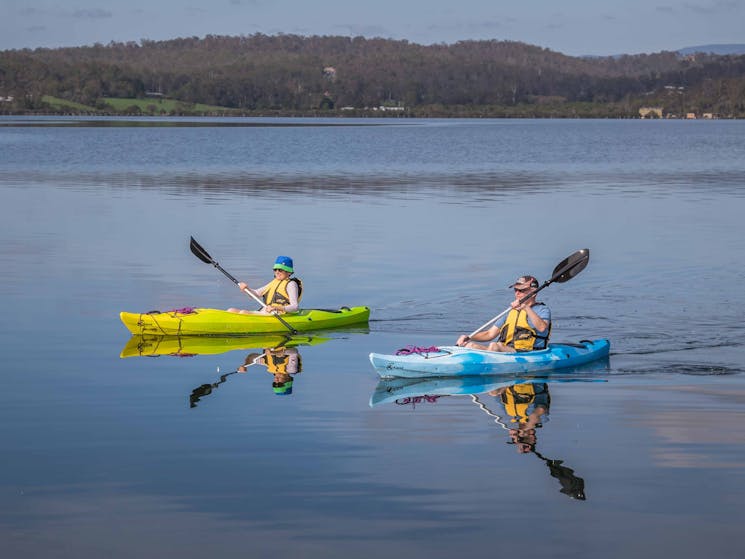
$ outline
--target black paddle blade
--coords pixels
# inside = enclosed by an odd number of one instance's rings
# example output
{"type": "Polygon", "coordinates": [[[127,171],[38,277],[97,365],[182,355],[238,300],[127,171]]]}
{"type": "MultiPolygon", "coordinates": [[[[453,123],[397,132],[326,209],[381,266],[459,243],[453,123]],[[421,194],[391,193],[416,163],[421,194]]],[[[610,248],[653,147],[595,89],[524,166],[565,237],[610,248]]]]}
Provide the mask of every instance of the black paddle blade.
{"type": "Polygon", "coordinates": [[[190,237],[190,248],[192,253],[202,261],[210,264],[215,263],[211,257],[203,247],[192,237],[190,237]]]}
{"type": "Polygon", "coordinates": [[[580,273],[587,265],[589,261],[589,249],[581,249],[571,255],[557,265],[553,272],[550,282],[555,282],[562,283],[571,279],[580,273]]]}

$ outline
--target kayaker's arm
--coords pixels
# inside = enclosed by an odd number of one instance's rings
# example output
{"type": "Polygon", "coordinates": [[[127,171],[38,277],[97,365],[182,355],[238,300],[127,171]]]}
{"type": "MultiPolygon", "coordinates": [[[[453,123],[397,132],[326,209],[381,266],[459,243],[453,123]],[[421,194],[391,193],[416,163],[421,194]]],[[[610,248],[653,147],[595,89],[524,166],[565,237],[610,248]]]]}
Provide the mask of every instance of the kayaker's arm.
{"type": "Polygon", "coordinates": [[[500,334],[501,327],[497,326],[492,326],[491,328],[475,333],[473,336],[461,335],[456,343],[459,347],[464,345],[470,341],[490,341],[496,338],[500,334]]]}
{"type": "Polygon", "coordinates": [[[546,413],[545,407],[541,406],[537,406],[528,416],[522,427],[524,429],[535,429],[536,427],[541,421],[542,416],[546,413]]]}
{"type": "Polygon", "coordinates": [[[248,286],[245,282],[239,282],[237,285],[241,291],[247,290],[254,294],[256,297],[261,298],[266,290],[268,286],[268,284],[258,289],[253,289],[248,286]]]}
{"type": "Polygon", "coordinates": [[[286,290],[290,301],[288,305],[284,306],[283,311],[287,313],[288,312],[293,312],[297,310],[299,305],[298,300],[298,296],[299,296],[297,283],[293,281],[288,282],[286,290]]]}
{"type": "MultiPolygon", "coordinates": [[[[248,292],[252,293],[256,298],[260,300],[269,287],[269,284],[266,285],[258,289],[253,289],[248,286],[245,282],[240,282],[237,285],[244,293],[248,292]]],[[[282,309],[278,309],[272,306],[268,305],[264,305],[261,310],[268,314],[276,314],[283,311],[282,309]]],[[[246,294],[250,296],[249,293],[246,294]]]]}
{"type": "Polygon", "coordinates": [[[549,323],[538,315],[533,308],[532,305],[525,304],[520,307],[525,310],[528,317],[529,321],[538,332],[541,333],[545,332],[549,328],[549,323]]]}

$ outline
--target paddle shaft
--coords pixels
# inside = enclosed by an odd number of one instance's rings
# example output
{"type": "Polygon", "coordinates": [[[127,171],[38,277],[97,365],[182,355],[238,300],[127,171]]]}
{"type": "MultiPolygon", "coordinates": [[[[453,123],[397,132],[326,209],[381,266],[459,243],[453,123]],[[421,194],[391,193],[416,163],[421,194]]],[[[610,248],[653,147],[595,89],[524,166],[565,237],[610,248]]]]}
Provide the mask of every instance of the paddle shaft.
{"type": "MultiPolygon", "coordinates": [[[[213,261],[212,264],[234,283],[239,286],[239,281],[228,272],[221,267],[218,263],[213,261]]],[[[265,306],[265,302],[256,295],[253,291],[247,287],[242,290],[246,293],[260,305],[265,306]]]]}

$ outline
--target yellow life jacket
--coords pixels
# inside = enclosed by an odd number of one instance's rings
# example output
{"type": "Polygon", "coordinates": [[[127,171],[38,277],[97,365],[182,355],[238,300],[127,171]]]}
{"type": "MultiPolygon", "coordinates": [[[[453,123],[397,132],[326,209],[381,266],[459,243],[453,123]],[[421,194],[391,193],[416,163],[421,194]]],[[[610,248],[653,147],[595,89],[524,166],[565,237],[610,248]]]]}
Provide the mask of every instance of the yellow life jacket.
{"type": "Polygon", "coordinates": [[[281,280],[274,278],[269,284],[269,286],[263,297],[265,304],[276,307],[284,307],[290,303],[289,295],[287,291],[287,285],[291,282],[296,282],[298,289],[298,303],[302,296],[302,281],[298,278],[290,278],[285,280],[281,280]]]}
{"type": "Polygon", "coordinates": [[[509,387],[501,394],[501,399],[507,413],[511,418],[511,423],[524,422],[528,421],[528,410],[530,406],[535,400],[536,394],[540,394],[547,391],[545,384],[523,383],[525,384],[516,384],[509,387]]]}
{"type": "MultiPolygon", "coordinates": [[[[527,311],[512,309],[506,317],[505,322],[500,331],[499,341],[514,348],[517,352],[524,351],[531,351],[534,347],[538,339],[545,340],[547,344],[551,328],[550,321],[548,331],[545,335],[539,335],[537,332],[530,324],[527,317],[527,311]]],[[[534,303],[537,305],[543,305],[543,303],[534,303]]]]}
{"type": "Polygon", "coordinates": [[[280,348],[276,350],[269,350],[269,354],[265,360],[267,371],[272,374],[292,374],[301,372],[302,366],[301,356],[297,353],[297,370],[290,373],[288,373],[288,365],[291,357],[285,352],[285,348],[280,348]]]}

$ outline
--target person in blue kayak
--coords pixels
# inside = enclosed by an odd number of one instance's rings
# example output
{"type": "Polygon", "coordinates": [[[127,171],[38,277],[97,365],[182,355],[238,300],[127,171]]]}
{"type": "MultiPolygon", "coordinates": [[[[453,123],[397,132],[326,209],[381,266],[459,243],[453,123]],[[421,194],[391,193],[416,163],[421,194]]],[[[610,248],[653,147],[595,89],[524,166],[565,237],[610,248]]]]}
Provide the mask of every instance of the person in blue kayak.
{"type": "MultiPolygon", "coordinates": [[[[302,282],[298,277],[292,277],[294,272],[293,259],[287,256],[278,256],[273,266],[274,278],[267,284],[257,289],[251,289],[245,282],[239,282],[238,286],[241,290],[248,289],[258,297],[263,298],[265,305],[259,312],[264,314],[277,313],[286,313],[298,310],[298,304],[302,297],[302,282]]],[[[256,314],[256,311],[233,308],[228,308],[228,312],[243,314],[256,314]]]]}
{"type": "Polygon", "coordinates": [[[526,300],[522,300],[539,288],[539,282],[534,276],[526,275],[520,277],[509,287],[513,289],[515,298],[512,303],[509,313],[497,320],[490,328],[480,331],[472,336],[462,335],[457,340],[456,345],[474,349],[480,349],[499,352],[519,352],[546,349],[551,329],[551,313],[549,307],[543,303],[536,300],[537,292],[526,300]],[[489,341],[488,345],[476,343],[489,341]]]}

